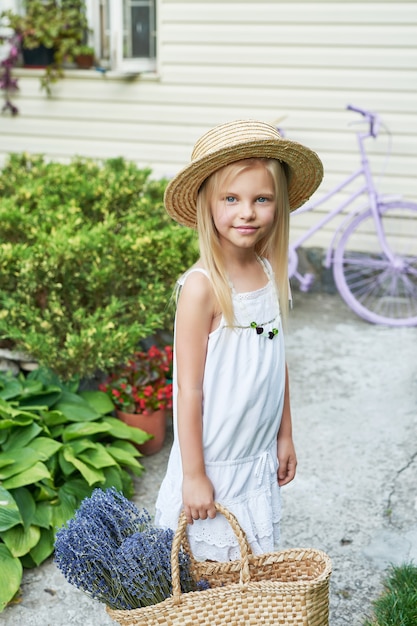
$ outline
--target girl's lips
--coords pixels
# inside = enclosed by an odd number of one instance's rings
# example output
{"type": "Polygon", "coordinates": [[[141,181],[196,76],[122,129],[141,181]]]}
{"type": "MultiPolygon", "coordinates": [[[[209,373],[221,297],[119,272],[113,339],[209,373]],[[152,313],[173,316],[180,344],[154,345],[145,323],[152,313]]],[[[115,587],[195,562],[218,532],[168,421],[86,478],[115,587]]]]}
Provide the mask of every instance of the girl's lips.
{"type": "Polygon", "coordinates": [[[251,234],[257,231],[257,228],[254,226],[239,226],[234,228],[240,233],[245,234],[251,234]]]}

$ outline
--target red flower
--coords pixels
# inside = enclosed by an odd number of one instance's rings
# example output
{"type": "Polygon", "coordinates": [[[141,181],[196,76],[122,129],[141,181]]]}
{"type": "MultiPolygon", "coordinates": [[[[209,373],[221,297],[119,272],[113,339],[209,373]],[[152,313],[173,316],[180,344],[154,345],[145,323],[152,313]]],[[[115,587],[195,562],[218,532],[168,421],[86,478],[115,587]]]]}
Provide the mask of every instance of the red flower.
{"type": "Polygon", "coordinates": [[[117,408],[130,412],[139,412],[149,414],[158,409],[172,408],[172,371],[173,351],[172,346],[166,346],[162,349],[152,345],[148,351],[137,351],[127,363],[116,368],[104,383],[100,385],[100,389],[109,395],[117,408]]]}
{"type": "Polygon", "coordinates": [[[150,384],[143,389],[143,394],[147,397],[151,397],[154,391],[152,386],[150,384]]]}

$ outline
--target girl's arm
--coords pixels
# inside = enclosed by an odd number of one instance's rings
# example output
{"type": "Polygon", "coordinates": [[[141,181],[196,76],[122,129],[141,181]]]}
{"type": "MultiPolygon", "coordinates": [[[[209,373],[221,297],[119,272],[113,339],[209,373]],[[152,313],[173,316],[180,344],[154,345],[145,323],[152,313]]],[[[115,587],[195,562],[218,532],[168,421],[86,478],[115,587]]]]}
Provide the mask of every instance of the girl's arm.
{"type": "Polygon", "coordinates": [[[203,382],[208,339],[214,315],[214,299],[212,289],[206,276],[199,272],[194,272],[188,277],[181,291],[177,307],[176,322],[176,356],[178,391],[177,401],[178,433],[181,454],[183,474],[182,494],[184,511],[189,524],[198,519],[214,518],[216,514],[214,506],[214,488],[206,473],[202,437],[203,382]]]}
{"type": "Polygon", "coordinates": [[[285,381],[284,402],[282,418],[277,440],[277,446],[279,466],[278,471],[278,484],[282,486],[292,481],[296,472],[297,460],[292,435],[292,422],[290,404],[288,369],[286,365],[285,376],[285,381]]]}

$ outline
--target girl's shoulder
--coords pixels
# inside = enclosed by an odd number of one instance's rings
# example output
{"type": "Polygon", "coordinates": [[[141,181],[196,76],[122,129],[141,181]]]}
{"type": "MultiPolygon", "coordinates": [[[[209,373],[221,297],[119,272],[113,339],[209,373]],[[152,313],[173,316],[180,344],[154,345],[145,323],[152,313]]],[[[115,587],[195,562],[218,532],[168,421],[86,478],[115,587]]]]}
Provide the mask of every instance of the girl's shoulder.
{"type": "Polygon", "coordinates": [[[195,264],[190,268],[181,276],[180,277],[177,282],[182,287],[189,276],[195,273],[198,273],[203,275],[210,280],[209,274],[207,270],[203,267],[198,264],[195,264]]]}
{"type": "Polygon", "coordinates": [[[209,274],[209,272],[198,262],[190,268],[178,279],[176,287],[176,301],[178,305],[180,295],[185,297],[189,305],[194,305],[200,302],[211,303],[213,300],[214,294],[209,274]]]}

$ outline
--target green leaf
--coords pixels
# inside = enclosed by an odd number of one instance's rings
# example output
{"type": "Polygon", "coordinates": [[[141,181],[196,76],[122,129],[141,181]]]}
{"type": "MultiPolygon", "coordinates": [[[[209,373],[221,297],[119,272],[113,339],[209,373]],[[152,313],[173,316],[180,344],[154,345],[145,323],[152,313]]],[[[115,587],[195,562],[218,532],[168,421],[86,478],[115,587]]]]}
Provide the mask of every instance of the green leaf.
{"type": "Polygon", "coordinates": [[[8,460],[12,460],[13,464],[8,464],[0,469],[0,481],[9,478],[14,475],[26,470],[34,465],[40,460],[39,453],[30,448],[21,448],[19,449],[15,449],[11,451],[0,453],[0,459],[8,461],[8,460]]]}
{"type": "Polygon", "coordinates": [[[5,467],[14,463],[14,461],[11,457],[5,458],[0,451],[0,468],[5,467]]]}
{"type": "Polygon", "coordinates": [[[66,493],[60,489],[59,492],[59,503],[52,507],[52,518],[53,530],[55,531],[63,526],[70,519],[74,516],[75,511],[77,507],[77,499],[73,495],[66,493]]]}
{"type": "Polygon", "coordinates": [[[0,398],[7,400],[20,396],[22,391],[22,386],[20,382],[17,378],[13,376],[9,377],[1,374],[0,379],[0,398]]]}
{"type": "Polygon", "coordinates": [[[31,423],[34,419],[38,419],[38,415],[27,410],[23,410],[17,407],[17,409],[9,403],[0,398],[0,416],[11,419],[18,425],[26,425],[31,423]]]}
{"type": "Polygon", "coordinates": [[[127,466],[135,467],[143,469],[143,467],[132,454],[126,451],[121,449],[114,446],[109,446],[107,449],[109,453],[119,464],[127,466]]]}
{"type": "Polygon", "coordinates": [[[61,412],[66,417],[68,421],[72,422],[76,422],[93,421],[99,418],[101,416],[86,404],[84,406],[73,403],[69,403],[59,402],[55,408],[61,412]]]}
{"type": "Polygon", "coordinates": [[[93,421],[99,418],[100,414],[79,395],[68,392],[64,392],[60,400],[54,408],[62,412],[66,416],[69,421],[76,422],[93,421]]]}
{"type": "Polygon", "coordinates": [[[20,561],[24,569],[31,569],[36,567],[36,563],[33,560],[30,554],[30,553],[27,554],[20,557],[20,561]]]}
{"type": "Polygon", "coordinates": [[[0,532],[5,531],[23,522],[18,506],[16,502],[10,493],[4,488],[0,485],[0,532]]]}
{"type": "Polygon", "coordinates": [[[75,497],[78,502],[80,502],[85,498],[90,496],[92,492],[92,488],[86,484],[86,482],[81,478],[77,478],[66,481],[65,483],[59,490],[60,496],[64,495],[71,496],[75,497]]]}
{"type": "Polygon", "coordinates": [[[110,417],[106,416],[107,417],[103,417],[103,422],[109,425],[109,434],[117,439],[126,439],[138,444],[142,444],[149,440],[151,436],[140,429],[133,427],[131,427],[126,424],[115,418],[110,417]]]}
{"type": "Polygon", "coordinates": [[[32,422],[30,425],[19,428],[13,429],[7,441],[2,448],[6,451],[16,448],[23,448],[37,436],[42,430],[42,429],[36,422],[32,422]]]}
{"type": "Polygon", "coordinates": [[[55,426],[50,429],[50,437],[55,440],[59,440],[62,439],[62,435],[64,431],[65,427],[64,424],[60,424],[62,425],[55,426]]]}
{"type": "Polygon", "coordinates": [[[45,461],[51,457],[62,447],[62,443],[53,439],[46,437],[38,437],[30,443],[30,448],[34,450],[38,453],[40,460],[45,461]]]}
{"type": "Polygon", "coordinates": [[[16,409],[11,405],[13,404],[6,402],[1,396],[0,399],[0,415],[4,417],[8,415],[13,415],[16,413],[16,409]]]}
{"type": "Polygon", "coordinates": [[[13,556],[8,549],[6,545],[0,543],[0,612],[2,612],[7,604],[15,595],[19,589],[22,577],[22,566],[19,559],[13,556]]]}
{"type": "Polygon", "coordinates": [[[128,441],[124,440],[115,440],[108,444],[107,449],[112,448],[110,449],[116,448],[124,451],[130,454],[135,457],[139,457],[143,456],[137,448],[137,447],[128,441]]]}
{"type": "Polygon", "coordinates": [[[33,484],[45,478],[52,478],[48,469],[42,462],[39,462],[34,465],[28,469],[3,481],[3,486],[7,489],[14,489],[19,487],[28,485],[33,484]]]}
{"type": "Polygon", "coordinates": [[[20,399],[20,405],[28,409],[38,410],[41,408],[45,408],[47,409],[55,405],[61,396],[62,392],[59,388],[53,389],[54,388],[50,388],[43,390],[39,391],[33,394],[28,394],[28,397],[20,399]]]}
{"type": "Polygon", "coordinates": [[[95,444],[95,447],[88,450],[88,452],[79,454],[78,458],[82,460],[96,468],[108,467],[116,464],[114,459],[106,450],[101,444],[95,444]]]}
{"type": "Polygon", "coordinates": [[[70,447],[66,447],[63,452],[65,460],[74,465],[78,470],[90,486],[95,484],[104,482],[105,478],[103,472],[90,466],[76,458],[74,454],[70,447]]]}
{"type": "Polygon", "coordinates": [[[42,382],[40,381],[29,378],[23,381],[22,396],[27,397],[29,396],[41,394],[44,386],[42,382]]]}
{"type": "MultiPolygon", "coordinates": [[[[120,476],[122,481],[122,491],[127,498],[130,499],[133,497],[135,492],[133,480],[131,474],[121,468],[120,472],[120,476]]],[[[113,468],[109,468],[110,471],[113,468]]],[[[109,470],[104,470],[107,471],[109,470]]]]}
{"type": "Polygon", "coordinates": [[[54,389],[52,390],[58,389],[62,391],[64,386],[62,382],[58,376],[55,372],[47,368],[43,367],[40,367],[28,373],[26,380],[29,381],[40,381],[44,387],[49,390],[54,389]]]}
{"type": "Polygon", "coordinates": [[[41,502],[36,502],[36,508],[35,513],[33,519],[33,524],[38,526],[43,529],[47,529],[51,527],[52,523],[52,509],[50,501],[43,501],[41,502]]]}
{"type": "Polygon", "coordinates": [[[111,431],[111,427],[107,423],[103,422],[82,422],[77,424],[73,424],[64,429],[62,437],[63,441],[66,442],[76,439],[84,437],[89,437],[96,434],[101,433],[106,433],[111,431]]]}
{"type": "Polygon", "coordinates": [[[54,549],[54,541],[55,537],[52,529],[48,529],[42,528],[40,532],[40,538],[37,544],[32,549],[30,552],[30,555],[37,566],[43,562],[53,553],[54,549]]]}
{"type": "Polygon", "coordinates": [[[36,526],[30,526],[26,532],[22,525],[19,525],[1,533],[1,537],[13,556],[18,557],[25,555],[37,544],[40,538],[40,529],[36,526]]]}
{"type": "Polygon", "coordinates": [[[33,422],[33,418],[28,415],[21,413],[12,418],[5,418],[1,419],[2,417],[2,411],[0,407],[0,430],[13,428],[15,426],[27,426],[33,422]]]}
{"type": "Polygon", "coordinates": [[[14,499],[18,506],[23,522],[25,529],[29,528],[29,527],[33,522],[36,510],[36,504],[34,499],[31,493],[28,489],[24,487],[17,488],[19,489],[14,489],[12,494],[14,499]]]}
{"type": "Polygon", "coordinates": [[[54,487],[49,484],[45,484],[48,482],[51,483],[51,481],[43,481],[36,485],[36,502],[42,502],[46,501],[48,502],[56,500],[57,491],[54,487]]]}
{"type": "Polygon", "coordinates": [[[63,424],[67,423],[68,421],[67,417],[60,411],[52,410],[54,411],[49,411],[42,414],[43,421],[48,427],[52,427],[63,424]]]}
{"type": "MultiPolygon", "coordinates": [[[[105,477],[105,482],[101,485],[101,489],[105,490],[111,487],[115,487],[117,490],[123,492],[126,496],[126,483],[124,480],[123,471],[118,468],[110,467],[103,470],[105,477]]],[[[131,488],[129,492],[129,497],[133,496],[133,482],[130,476],[128,474],[131,485],[131,488]]]]}
{"type": "Polygon", "coordinates": [[[27,408],[29,405],[37,410],[41,407],[50,408],[58,401],[62,394],[62,388],[57,384],[51,384],[32,378],[29,375],[24,381],[24,386],[22,392],[22,396],[19,400],[21,405],[27,408]]]}
{"type": "Polygon", "coordinates": [[[65,477],[68,477],[76,471],[76,469],[74,465],[66,460],[65,456],[63,452],[66,448],[62,448],[59,453],[58,459],[60,468],[65,477]]]}
{"type": "Polygon", "coordinates": [[[89,439],[77,439],[71,441],[71,447],[73,450],[76,456],[77,456],[86,450],[95,448],[97,444],[93,441],[89,439]]]}
{"type": "Polygon", "coordinates": [[[95,409],[100,415],[111,413],[115,408],[113,403],[107,394],[101,391],[84,391],[79,394],[83,397],[89,405],[95,409]]]}

